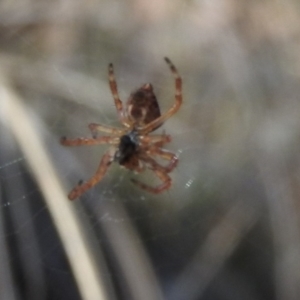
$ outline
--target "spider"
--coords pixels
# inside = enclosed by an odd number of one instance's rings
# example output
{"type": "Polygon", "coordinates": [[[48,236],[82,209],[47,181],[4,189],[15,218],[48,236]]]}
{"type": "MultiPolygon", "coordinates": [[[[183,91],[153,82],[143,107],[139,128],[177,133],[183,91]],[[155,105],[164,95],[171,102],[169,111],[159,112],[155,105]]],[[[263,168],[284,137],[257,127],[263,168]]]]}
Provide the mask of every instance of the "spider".
{"type": "Polygon", "coordinates": [[[119,119],[124,128],[116,128],[104,125],[92,123],[88,125],[92,134],[92,138],[81,138],[71,139],[64,137],[61,138],[61,144],[65,146],[97,145],[102,144],[112,145],[103,156],[96,172],[90,179],[85,182],[80,181],[71,191],[67,197],[71,200],[76,199],[89,189],[102,180],[113,161],[117,162],[122,166],[137,173],[141,173],[147,168],[153,171],[162,182],[159,186],[153,187],[135,179],[131,179],[132,182],[141,188],[151,193],[158,194],[170,188],[171,186],[171,179],[168,174],[175,168],[178,162],[178,157],[173,153],[161,148],[166,144],[171,142],[171,136],[166,134],[148,135],[157,129],[168,119],[178,111],[182,103],[182,80],[175,67],[169,58],[164,58],[175,78],[175,102],[171,108],[166,112],[161,114],[159,106],[151,84],[147,83],[143,85],[129,96],[126,105],[124,109],[118,93],[117,84],[115,79],[113,65],[109,64],[108,68],[109,82],[111,92],[113,96],[119,119]],[[156,161],[155,157],[165,160],[169,163],[163,166],[156,161]],[[108,136],[98,136],[98,132],[104,132],[108,136]]]}

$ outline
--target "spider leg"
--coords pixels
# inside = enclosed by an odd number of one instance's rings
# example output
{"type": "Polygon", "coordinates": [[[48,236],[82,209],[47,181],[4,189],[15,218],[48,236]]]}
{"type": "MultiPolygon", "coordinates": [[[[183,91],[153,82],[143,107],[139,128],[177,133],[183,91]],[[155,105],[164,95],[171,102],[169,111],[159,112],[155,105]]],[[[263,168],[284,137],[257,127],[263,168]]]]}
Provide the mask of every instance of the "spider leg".
{"type": "Polygon", "coordinates": [[[120,136],[124,134],[125,132],[125,130],[119,128],[115,128],[110,126],[93,123],[92,123],[88,125],[88,126],[94,138],[97,137],[98,132],[104,132],[113,135],[120,136]]]}
{"type": "Polygon", "coordinates": [[[158,127],[159,126],[178,111],[182,103],[182,80],[176,68],[169,58],[165,57],[165,62],[169,65],[170,69],[173,74],[175,78],[175,104],[165,113],[156,119],[142,127],[141,130],[144,134],[151,132],[153,129],[158,127]]]}
{"type": "Polygon", "coordinates": [[[157,147],[153,147],[152,149],[149,149],[149,154],[152,155],[156,155],[161,157],[161,158],[169,161],[169,164],[165,166],[162,166],[166,173],[169,173],[177,166],[178,162],[178,158],[175,154],[171,152],[157,147]]]}
{"type": "Polygon", "coordinates": [[[171,179],[168,174],[160,170],[157,170],[153,169],[154,173],[160,178],[163,183],[159,185],[156,187],[152,187],[146,184],[135,179],[131,179],[132,182],[141,188],[149,192],[156,194],[158,194],[164,191],[165,190],[170,188],[171,184],[171,179]]]}
{"type": "Polygon", "coordinates": [[[130,127],[130,125],[127,119],[124,114],[123,106],[118,93],[117,85],[114,74],[113,64],[111,63],[110,63],[108,68],[109,82],[110,87],[114,100],[115,104],[118,114],[120,120],[122,124],[126,127],[130,127]]]}
{"type": "Polygon", "coordinates": [[[151,136],[144,136],[141,140],[142,143],[144,143],[143,147],[145,147],[148,154],[153,156],[154,155],[160,156],[163,159],[169,160],[170,161],[169,165],[163,167],[168,174],[170,172],[177,166],[178,162],[178,157],[173,153],[169,151],[160,148],[165,144],[171,142],[171,136],[169,135],[153,135],[151,136]]]}
{"type": "Polygon", "coordinates": [[[109,144],[115,144],[119,143],[119,139],[118,137],[102,136],[103,137],[91,138],[83,138],[69,139],[65,137],[62,137],[60,141],[62,145],[67,146],[75,146],[90,145],[109,144]]]}
{"type": "Polygon", "coordinates": [[[145,171],[146,167],[144,163],[140,160],[138,160],[138,163],[133,170],[135,174],[136,173],[137,174],[142,172],[145,171]]]}
{"type": "Polygon", "coordinates": [[[102,158],[97,170],[93,177],[92,177],[87,181],[83,183],[81,182],[75,187],[72,189],[68,196],[69,200],[74,200],[80,196],[86,191],[91,188],[101,180],[110,166],[114,159],[115,149],[113,151],[111,149],[106,152],[102,158]]]}
{"type": "Polygon", "coordinates": [[[147,135],[146,136],[142,136],[140,140],[141,140],[141,142],[145,144],[146,147],[148,145],[146,144],[154,145],[160,147],[167,143],[171,142],[171,136],[169,135],[150,135],[152,136],[147,135]]]}
{"type": "Polygon", "coordinates": [[[135,179],[131,179],[132,182],[137,185],[141,188],[147,191],[155,194],[159,194],[165,190],[170,188],[172,182],[170,176],[166,173],[168,173],[166,169],[162,166],[158,164],[155,160],[147,156],[141,156],[140,158],[143,162],[147,163],[150,167],[149,167],[159,178],[163,183],[160,185],[156,187],[152,187],[146,184],[135,179]]]}

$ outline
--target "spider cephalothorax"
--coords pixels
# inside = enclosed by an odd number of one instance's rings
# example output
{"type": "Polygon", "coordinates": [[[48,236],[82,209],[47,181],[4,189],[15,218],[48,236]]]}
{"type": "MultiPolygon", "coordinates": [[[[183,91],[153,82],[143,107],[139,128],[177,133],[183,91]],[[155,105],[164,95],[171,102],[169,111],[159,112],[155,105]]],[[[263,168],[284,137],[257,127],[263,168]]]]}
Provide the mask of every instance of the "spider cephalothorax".
{"type": "Polygon", "coordinates": [[[165,121],[178,111],[182,102],[182,81],[175,67],[169,59],[165,59],[175,77],[175,103],[166,113],[161,114],[159,106],[151,84],[147,83],[131,94],[124,108],[118,94],[116,81],[114,77],[113,64],[109,64],[109,82],[111,91],[113,95],[119,118],[124,128],[116,128],[94,123],[89,125],[93,138],[86,138],[68,139],[64,136],[61,140],[61,144],[68,146],[110,144],[111,146],[102,158],[95,175],[85,182],[81,182],[72,190],[68,196],[70,200],[77,198],[93,186],[102,179],[111,163],[115,161],[125,168],[139,173],[143,171],[147,168],[153,171],[162,182],[159,186],[153,187],[134,179],[131,181],[141,188],[153,193],[160,193],[171,187],[171,179],[168,174],[176,167],[178,160],[176,155],[162,148],[167,143],[171,141],[170,135],[163,134],[159,135],[148,135],[162,125],[165,121]],[[166,166],[162,166],[153,158],[158,157],[169,162],[166,166]],[[98,132],[105,132],[108,136],[98,136],[98,132]]]}
{"type": "Polygon", "coordinates": [[[139,147],[138,132],[134,130],[133,130],[127,134],[123,135],[120,139],[118,147],[116,152],[114,158],[115,161],[119,162],[120,165],[125,166],[129,163],[129,166],[139,147]]]}

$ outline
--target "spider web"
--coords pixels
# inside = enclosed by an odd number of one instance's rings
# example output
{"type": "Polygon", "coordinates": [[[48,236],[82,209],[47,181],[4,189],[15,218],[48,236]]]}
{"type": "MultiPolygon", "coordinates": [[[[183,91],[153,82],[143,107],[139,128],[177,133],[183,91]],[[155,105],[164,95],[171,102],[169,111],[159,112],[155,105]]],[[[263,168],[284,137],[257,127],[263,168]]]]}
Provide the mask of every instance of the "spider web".
{"type": "MultiPolygon", "coordinates": [[[[293,1],[287,1],[279,19],[275,17],[278,8],[274,3],[250,4],[246,1],[173,1],[171,5],[166,1],[135,1],[131,3],[106,1],[81,5],[67,1],[50,4],[30,1],[23,11],[18,3],[10,5],[5,1],[0,6],[1,82],[19,96],[27,118],[33,126],[35,133],[44,146],[66,196],[78,181],[92,177],[108,146],[63,147],[59,143],[60,137],[91,137],[87,125],[92,122],[120,127],[107,80],[108,62],[114,63],[115,74],[121,99],[125,102],[131,92],[146,82],[152,83],[162,112],[174,104],[174,78],[162,57],[168,56],[176,66],[183,79],[184,100],[180,111],[154,133],[172,135],[172,142],[165,147],[179,156],[179,166],[170,174],[173,188],[160,195],[148,194],[131,184],[130,177],[154,186],[161,182],[149,171],[136,175],[113,164],[101,182],[71,204],[80,222],[82,230],[110,299],[298,299],[299,263],[296,259],[299,252],[299,215],[296,204],[299,175],[299,70],[298,43],[293,38],[299,31],[299,14],[293,1]],[[269,16],[279,30],[275,32],[269,24],[261,25],[265,12],[271,10],[275,15],[269,16]],[[283,256],[282,262],[278,258],[278,252],[283,256]]],[[[28,156],[19,144],[10,119],[6,114],[6,102],[1,97],[0,111],[0,198],[1,279],[0,294],[2,299],[80,299],[81,292],[48,204],[44,201],[45,195],[28,156]]],[[[22,131],[23,121],[15,118],[16,126],[22,131]]],[[[47,180],[46,170],[42,177],[47,180]]]]}

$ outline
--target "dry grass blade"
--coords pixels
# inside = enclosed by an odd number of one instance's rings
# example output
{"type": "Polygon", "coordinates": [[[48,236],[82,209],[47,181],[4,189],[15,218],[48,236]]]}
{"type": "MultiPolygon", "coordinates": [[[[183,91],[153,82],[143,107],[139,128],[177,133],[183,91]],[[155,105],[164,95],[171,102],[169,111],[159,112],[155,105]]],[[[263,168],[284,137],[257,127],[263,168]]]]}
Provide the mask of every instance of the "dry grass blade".
{"type": "Polygon", "coordinates": [[[45,199],[49,210],[61,239],[79,288],[82,298],[87,300],[98,299],[107,299],[104,287],[100,280],[95,264],[87,246],[85,239],[78,223],[72,206],[65,197],[65,193],[51,164],[46,151],[36,133],[34,126],[26,113],[21,100],[5,82],[6,81],[0,81],[0,95],[2,106],[1,105],[2,116],[13,133],[31,168],[38,184],[45,199]]]}

